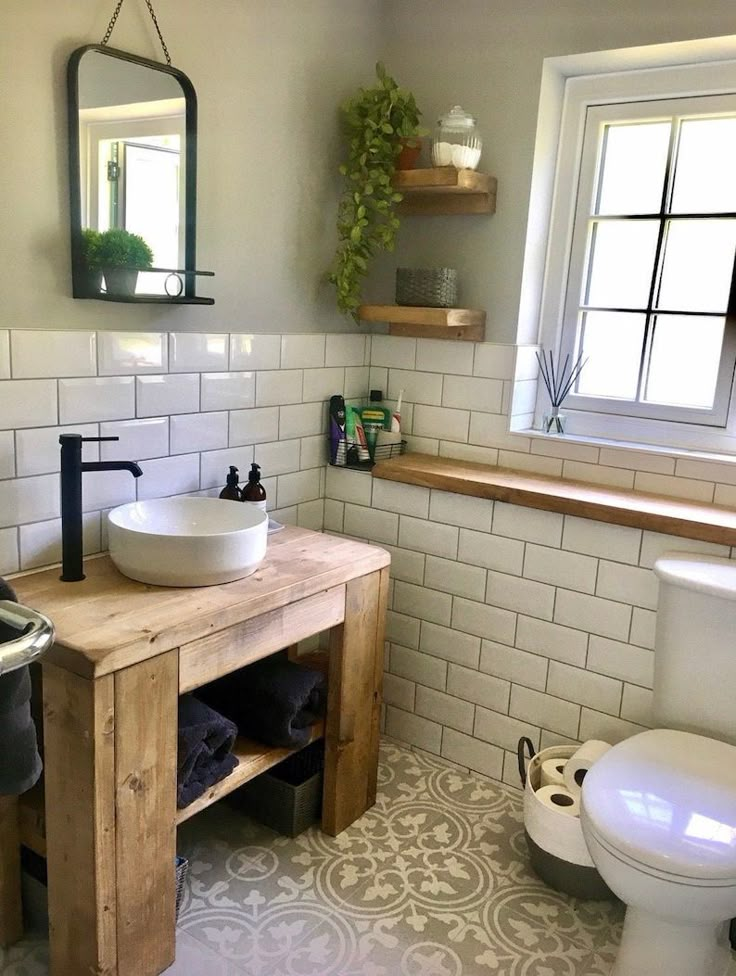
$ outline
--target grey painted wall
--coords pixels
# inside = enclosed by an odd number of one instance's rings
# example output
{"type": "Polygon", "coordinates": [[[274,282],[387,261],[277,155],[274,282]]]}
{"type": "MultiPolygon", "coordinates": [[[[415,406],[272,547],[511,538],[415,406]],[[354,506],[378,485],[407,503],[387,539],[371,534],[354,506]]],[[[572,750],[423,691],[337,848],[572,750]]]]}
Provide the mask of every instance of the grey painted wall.
{"type": "MultiPolygon", "coordinates": [[[[404,222],[397,252],[399,263],[421,266],[451,266],[459,268],[462,304],[488,309],[487,340],[512,343],[515,339],[538,101],[543,58],[555,56],[731,34],[735,26],[733,0],[711,0],[694,6],[690,0],[485,0],[456,0],[450,4],[429,0],[388,0],[384,3],[385,57],[401,84],[414,90],[428,128],[456,102],[477,116],[485,138],[481,168],[499,178],[498,211],[493,217],[411,218],[404,222]]],[[[372,282],[374,296],[392,294],[395,259],[381,262],[383,271],[372,282]]]]}
{"type": "MultiPolygon", "coordinates": [[[[157,0],[157,11],[174,61],[195,83],[200,103],[199,264],[218,273],[203,289],[218,300],[214,309],[134,307],[75,301],[70,298],[66,132],[65,65],[73,48],[102,38],[113,4],[106,0],[2,0],[2,35],[13,40],[0,54],[0,130],[4,135],[0,157],[0,260],[5,272],[0,327],[256,331],[345,331],[355,327],[335,311],[333,296],[322,275],[333,255],[339,149],[337,105],[359,85],[371,82],[374,61],[381,56],[401,83],[414,90],[430,128],[437,115],[457,101],[477,114],[485,136],[483,168],[499,177],[498,213],[494,217],[409,219],[403,227],[397,253],[382,260],[368,290],[369,297],[391,300],[395,264],[447,264],[460,268],[462,303],[489,309],[488,340],[510,342],[515,336],[538,95],[543,57],[722,34],[733,31],[733,0],[709,0],[695,7],[690,0],[453,0],[267,0],[157,0]]],[[[111,43],[154,59],[161,55],[143,2],[124,6],[111,43]]]]}
{"type": "MultiPolygon", "coordinates": [[[[4,272],[0,327],[303,332],[345,331],[349,325],[335,310],[332,293],[321,279],[332,258],[338,182],[338,103],[370,77],[380,50],[381,17],[378,0],[267,0],[156,0],[156,10],[174,63],[191,78],[200,99],[198,265],[218,273],[199,290],[217,298],[214,308],[133,306],[77,301],[70,298],[65,73],[68,54],[82,44],[100,42],[114,5],[107,0],[2,0],[2,35],[8,40],[0,56],[0,131],[4,134],[0,151],[0,259],[4,272]]],[[[143,2],[125,4],[110,43],[155,60],[163,57],[143,2]]]]}

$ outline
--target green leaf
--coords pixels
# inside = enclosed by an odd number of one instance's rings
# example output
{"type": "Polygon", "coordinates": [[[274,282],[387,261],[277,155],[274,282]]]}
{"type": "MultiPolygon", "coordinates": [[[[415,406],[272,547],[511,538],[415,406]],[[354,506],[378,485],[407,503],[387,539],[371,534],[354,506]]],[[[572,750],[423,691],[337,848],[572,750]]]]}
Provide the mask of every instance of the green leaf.
{"type": "Polygon", "coordinates": [[[336,224],[339,243],[329,278],[335,289],[338,309],[358,320],[357,310],[361,302],[361,286],[372,259],[379,251],[393,249],[399,222],[394,212],[395,205],[403,198],[391,187],[396,155],[400,149],[398,136],[412,136],[417,134],[420,113],[410,92],[400,88],[394,78],[388,74],[382,62],[376,65],[376,83],[370,88],[359,88],[353,97],[342,104],[340,117],[346,150],[339,171],[344,180],[344,192],[339,202],[336,224]]]}

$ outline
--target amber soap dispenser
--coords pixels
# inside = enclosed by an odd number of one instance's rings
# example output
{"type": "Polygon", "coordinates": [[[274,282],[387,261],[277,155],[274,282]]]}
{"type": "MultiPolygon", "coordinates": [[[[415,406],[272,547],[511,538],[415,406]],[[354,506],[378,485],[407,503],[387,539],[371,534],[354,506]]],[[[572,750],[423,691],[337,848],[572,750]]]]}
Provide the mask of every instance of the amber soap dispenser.
{"type": "Polygon", "coordinates": [[[226,485],[219,494],[219,498],[228,500],[241,501],[241,492],[238,486],[239,477],[238,468],[234,466],[230,466],[228,475],[226,485]]]}
{"type": "Polygon", "coordinates": [[[241,500],[251,504],[266,512],[267,500],[266,492],[262,485],[260,480],[261,474],[259,464],[253,463],[249,472],[248,481],[241,494],[241,500]]]}

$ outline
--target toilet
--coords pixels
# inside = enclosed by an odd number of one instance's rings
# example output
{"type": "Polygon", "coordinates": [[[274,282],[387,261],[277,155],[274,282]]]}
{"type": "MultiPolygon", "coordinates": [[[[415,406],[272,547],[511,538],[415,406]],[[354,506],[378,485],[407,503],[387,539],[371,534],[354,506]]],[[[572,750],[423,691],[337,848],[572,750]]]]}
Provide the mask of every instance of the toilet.
{"type": "Polygon", "coordinates": [[[656,626],[653,718],[657,728],[636,735],[611,748],[589,771],[582,785],[581,822],[590,854],[604,881],[627,906],[621,945],[611,976],[725,976],[731,962],[728,921],[736,916],[736,561],[690,553],[666,553],[653,566],[660,586],[656,626]]]}

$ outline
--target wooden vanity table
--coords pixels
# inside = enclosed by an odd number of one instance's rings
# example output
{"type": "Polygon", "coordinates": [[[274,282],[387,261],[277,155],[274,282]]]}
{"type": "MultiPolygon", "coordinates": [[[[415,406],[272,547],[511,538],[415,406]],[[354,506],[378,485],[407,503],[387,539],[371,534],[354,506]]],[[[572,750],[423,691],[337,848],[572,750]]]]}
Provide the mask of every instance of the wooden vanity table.
{"type": "Polygon", "coordinates": [[[330,629],[329,684],[322,828],[336,836],[374,804],[376,795],[380,698],[389,555],[380,548],[303,529],[289,528],[271,537],[265,562],[253,576],[230,584],[194,589],[161,588],[123,578],[107,557],[87,559],[83,583],[60,583],[56,569],[14,579],[20,600],[48,615],[56,625],[56,643],[44,662],[45,802],[52,976],[156,976],[173,963],[175,952],[175,877],[176,825],[290,754],[239,738],[236,749],[240,763],[231,775],[186,809],[176,810],[177,697],[313,634],[330,629]]]}

